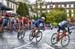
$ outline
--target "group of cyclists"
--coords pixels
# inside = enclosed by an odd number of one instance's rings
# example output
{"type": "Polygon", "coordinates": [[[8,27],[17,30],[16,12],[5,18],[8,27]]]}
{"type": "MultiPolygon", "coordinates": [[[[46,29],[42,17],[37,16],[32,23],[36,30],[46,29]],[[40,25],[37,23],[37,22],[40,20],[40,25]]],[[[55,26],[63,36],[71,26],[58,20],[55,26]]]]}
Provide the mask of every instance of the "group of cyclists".
{"type": "Polygon", "coordinates": [[[10,31],[11,31],[15,30],[20,31],[22,28],[31,26],[31,22],[32,22],[29,17],[30,16],[23,17],[19,16],[15,17],[11,15],[8,13],[7,12],[4,16],[0,16],[0,32],[1,32],[6,28],[10,31]]]}
{"type": "MultiPolygon", "coordinates": [[[[0,16],[0,32],[4,32],[4,28],[5,30],[7,27],[8,32],[9,30],[10,32],[15,31],[19,32],[24,29],[31,29],[32,35],[33,37],[35,35],[35,31],[39,29],[40,28],[45,29],[46,23],[45,22],[46,18],[45,17],[41,17],[40,19],[35,20],[30,18],[29,16],[23,17],[20,16],[16,17],[13,16],[8,13],[7,12],[4,16],[0,16]]],[[[62,30],[64,32],[68,31],[64,28],[68,28],[69,34],[71,34],[69,27],[70,27],[72,23],[72,19],[68,18],[68,19],[62,21],[58,24],[58,28],[57,33],[58,31],[58,35],[57,38],[58,36],[57,42],[59,39],[60,30],[62,30]]]]}
{"type": "MultiPolygon", "coordinates": [[[[32,33],[33,32],[39,27],[39,24],[41,26],[42,25],[44,29],[45,25],[45,17],[41,17],[41,19],[36,20],[36,21],[32,19],[32,21],[29,16],[24,17],[18,16],[19,17],[10,16],[9,12],[8,14],[7,12],[5,15],[0,17],[0,31],[4,29],[5,25],[6,26],[11,29],[9,30],[12,31],[14,27],[14,30],[18,30],[19,31],[24,28],[28,27],[32,29],[32,33]]],[[[65,27],[69,26],[70,23],[71,25],[71,19],[66,19],[68,20],[63,21],[58,24],[58,32],[61,30],[65,31],[65,27]]]]}

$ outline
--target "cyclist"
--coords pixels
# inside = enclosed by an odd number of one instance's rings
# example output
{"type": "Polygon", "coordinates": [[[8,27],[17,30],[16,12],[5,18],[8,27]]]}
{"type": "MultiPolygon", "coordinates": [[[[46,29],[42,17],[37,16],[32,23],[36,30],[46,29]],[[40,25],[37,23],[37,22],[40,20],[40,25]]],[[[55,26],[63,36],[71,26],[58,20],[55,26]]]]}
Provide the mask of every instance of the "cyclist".
{"type": "Polygon", "coordinates": [[[18,32],[22,30],[23,23],[22,22],[22,17],[19,17],[18,22],[19,27],[18,32]]]}
{"type": "Polygon", "coordinates": [[[27,23],[27,18],[26,17],[22,17],[23,28],[25,28],[27,23]]]}
{"type": "Polygon", "coordinates": [[[15,31],[15,20],[16,22],[15,17],[11,17],[10,23],[11,23],[10,27],[11,25],[11,33],[14,29],[15,31]]]}
{"type": "Polygon", "coordinates": [[[19,25],[19,18],[17,16],[15,24],[16,30],[17,31],[18,31],[19,25]]]}
{"type": "Polygon", "coordinates": [[[9,15],[7,13],[3,18],[2,25],[2,29],[4,29],[4,28],[9,26],[9,20],[10,22],[9,15]]]}
{"type": "Polygon", "coordinates": [[[58,38],[57,36],[58,39],[56,40],[59,40],[60,29],[61,30],[64,32],[68,31],[66,29],[67,27],[70,35],[71,33],[69,28],[71,23],[71,19],[69,17],[68,19],[63,21],[58,24],[58,28],[57,33],[58,31],[58,38]]]}
{"type": "Polygon", "coordinates": [[[41,19],[36,20],[34,23],[34,25],[32,29],[33,37],[35,35],[35,31],[40,28],[39,27],[39,26],[42,22],[43,26],[45,26],[45,17],[41,17],[41,19]]]}

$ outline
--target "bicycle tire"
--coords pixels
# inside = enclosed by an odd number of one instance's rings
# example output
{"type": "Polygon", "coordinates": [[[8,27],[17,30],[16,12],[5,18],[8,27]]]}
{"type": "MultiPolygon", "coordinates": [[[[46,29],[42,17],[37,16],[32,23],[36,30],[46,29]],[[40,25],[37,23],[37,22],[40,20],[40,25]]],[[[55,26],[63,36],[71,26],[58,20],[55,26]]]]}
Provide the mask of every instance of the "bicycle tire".
{"type": "Polygon", "coordinates": [[[65,36],[68,37],[68,41],[67,44],[64,45],[63,40],[63,38],[65,38],[64,36],[61,40],[61,45],[64,47],[68,45],[70,41],[70,36],[68,35],[65,36]]]}
{"type": "Polygon", "coordinates": [[[17,37],[19,39],[23,39],[25,35],[25,32],[23,30],[20,32],[18,32],[17,37]],[[22,37],[22,35],[23,35],[23,36],[22,37]]]}
{"type": "Polygon", "coordinates": [[[56,37],[55,36],[56,42],[53,43],[53,36],[56,35],[57,36],[57,34],[58,33],[54,33],[51,37],[51,44],[54,45],[57,43],[57,37],[56,37]]]}
{"type": "Polygon", "coordinates": [[[42,35],[43,35],[41,31],[36,32],[38,33],[36,36],[36,42],[38,42],[42,39],[42,35]],[[37,38],[38,34],[40,34],[41,32],[41,37],[38,41],[37,38]]]}
{"type": "Polygon", "coordinates": [[[30,32],[29,36],[29,40],[32,41],[34,37],[33,36],[32,34],[34,33],[30,32]],[[31,38],[32,36],[32,40],[31,38]]]}

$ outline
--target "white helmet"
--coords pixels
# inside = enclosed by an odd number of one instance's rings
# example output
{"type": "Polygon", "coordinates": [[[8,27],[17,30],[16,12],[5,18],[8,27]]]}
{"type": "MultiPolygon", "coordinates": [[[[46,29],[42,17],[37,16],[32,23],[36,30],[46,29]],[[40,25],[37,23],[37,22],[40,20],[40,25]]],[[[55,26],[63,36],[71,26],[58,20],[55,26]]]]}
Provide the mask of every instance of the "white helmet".
{"type": "Polygon", "coordinates": [[[42,17],[40,18],[45,20],[45,17],[42,17]]]}

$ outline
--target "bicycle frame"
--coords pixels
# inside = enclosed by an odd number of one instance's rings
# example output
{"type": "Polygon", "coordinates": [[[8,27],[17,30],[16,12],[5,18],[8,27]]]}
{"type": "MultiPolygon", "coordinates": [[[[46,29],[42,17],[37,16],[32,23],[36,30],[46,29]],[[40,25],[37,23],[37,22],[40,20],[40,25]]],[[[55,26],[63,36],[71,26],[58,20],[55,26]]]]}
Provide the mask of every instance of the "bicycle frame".
{"type": "Polygon", "coordinates": [[[62,34],[57,36],[57,39],[60,39],[57,41],[59,41],[64,37],[66,36],[66,32],[61,32],[58,34],[62,33],[62,34]]]}

